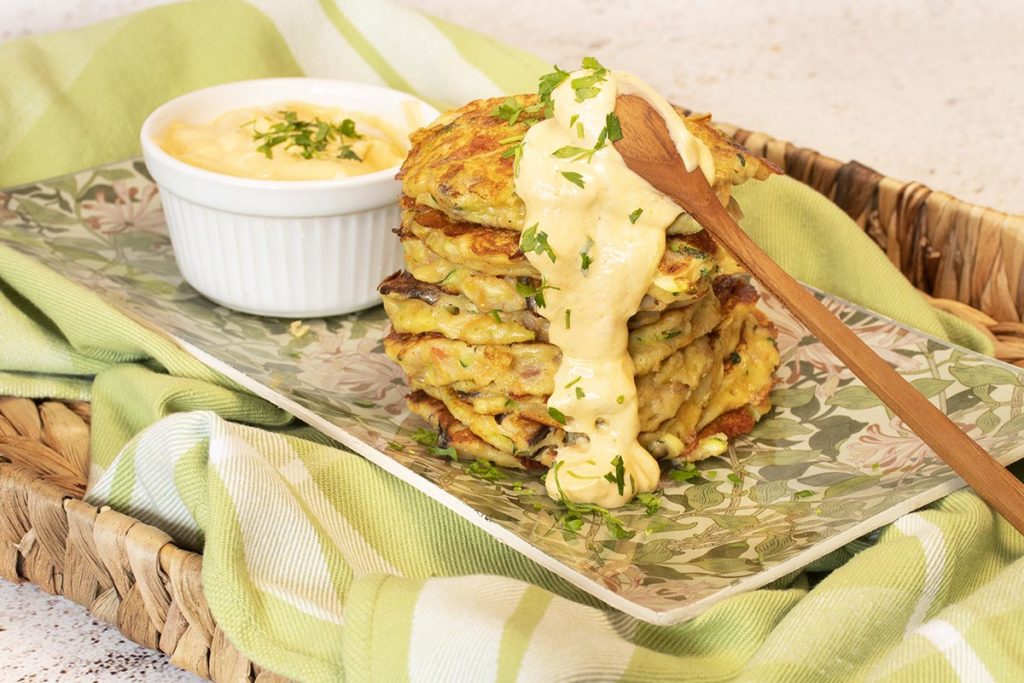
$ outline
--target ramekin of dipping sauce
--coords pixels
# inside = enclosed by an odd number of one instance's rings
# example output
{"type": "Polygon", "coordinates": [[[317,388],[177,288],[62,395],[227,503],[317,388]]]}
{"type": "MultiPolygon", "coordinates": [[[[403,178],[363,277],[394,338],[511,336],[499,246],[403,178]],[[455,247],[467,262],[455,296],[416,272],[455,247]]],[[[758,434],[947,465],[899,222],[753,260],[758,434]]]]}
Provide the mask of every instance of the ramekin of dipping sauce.
{"type": "Polygon", "coordinates": [[[439,116],[432,106],[403,92],[359,83],[307,78],[281,78],[230,83],[188,93],[162,105],[147,118],[140,133],[146,166],[159,187],[177,263],[185,279],[204,296],[229,308],[253,314],[292,318],[318,317],[352,312],[378,304],[377,283],[402,265],[401,247],[389,232],[401,221],[396,200],[401,187],[394,177],[409,147],[408,134],[439,116]]]}

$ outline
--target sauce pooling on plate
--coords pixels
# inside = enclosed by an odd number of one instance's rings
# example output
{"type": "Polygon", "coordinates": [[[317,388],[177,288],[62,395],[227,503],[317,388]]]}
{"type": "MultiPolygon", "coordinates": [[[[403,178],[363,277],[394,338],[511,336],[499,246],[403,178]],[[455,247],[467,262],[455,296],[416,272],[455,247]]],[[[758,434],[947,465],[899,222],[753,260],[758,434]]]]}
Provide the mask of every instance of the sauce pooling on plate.
{"type": "Polygon", "coordinates": [[[286,102],[262,108],[249,108],[230,111],[207,123],[172,122],[159,141],[164,150],[181,161],[200,168],[229,175],[268,180],[324,180],[356,176],[397,166],[405,156],[404,139],[392,126],[372,115],[298,102],[286,102]]]}
{"type": "Polygon", "coordinates": [[[548,411],[573,436],[560,449],[546,480],[547,493],[553,498],[617,508],[639,493],[654,491],[660,476],[658,462],[636,441],[640,428],[633,362],[627,350],[628,336],[627,322],[635,313],[657,273],[665,248],[665,230],[682,213],[678,206],[629,169],[612,144],[622,135],[614,110],[618,94],[642,96],[662,115],[688,171],[699,167],[710,183],[714,181],[714,162],[709,148],[690,134],[667,102],[644,83],[627,73],[607,70],[595,63],[594,67],[569,74],[551,91],[552,116],[530,127],[524,138],[514,187],[527,208],[521,249],[541,274],[544,306],[538,310],[550,322],[549,338],[563,353],[548,411]]]}

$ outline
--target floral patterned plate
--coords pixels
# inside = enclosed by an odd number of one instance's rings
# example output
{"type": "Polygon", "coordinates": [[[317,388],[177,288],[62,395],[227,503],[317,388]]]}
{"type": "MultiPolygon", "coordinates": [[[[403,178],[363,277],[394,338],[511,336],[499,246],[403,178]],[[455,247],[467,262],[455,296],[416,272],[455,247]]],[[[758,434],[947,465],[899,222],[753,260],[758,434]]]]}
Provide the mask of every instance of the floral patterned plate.
{"type": "MultiPolygon", "coordinates": [[[[391,472],[552,571],[622,611],[652,623],[668,624],[692,617],[727,596],[764,585],[885,524],[962,486],[962,482],[782,307],[769,298],[763,304],[778,327],[782,361],[771,413],[725,454],[690,468],[666,470],[660,494],[615,511],[614,517],[566,515],[533,476],[432,456],[410,437],[422,424],[406,411],[403,373],[385,357],[380,343],[388,322],[380,309],[291,326],[288,321],[247,316],[213,305],[183,282],[173,259],[157,192],[142,163],[132,160],[0,193],[0,239],[99,294],[132,317],[176,339],[188,352],[391,472]]],[[[923,392],[1004,464],[1024,457],[1024,372],[929,337],[846,302],[824,295],[824,302],[923,392]]]]}

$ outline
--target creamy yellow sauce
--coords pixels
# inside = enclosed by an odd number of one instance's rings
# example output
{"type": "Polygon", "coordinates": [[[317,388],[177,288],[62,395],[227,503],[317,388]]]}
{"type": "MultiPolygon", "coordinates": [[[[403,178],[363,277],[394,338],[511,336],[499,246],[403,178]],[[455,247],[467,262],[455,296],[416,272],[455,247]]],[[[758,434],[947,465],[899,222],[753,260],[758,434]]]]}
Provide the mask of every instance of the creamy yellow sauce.
{"type": "Polygon", "coordinates": [[[297,102],[284,102],[266,107],[231,110],[206,123],[172,122],[158,141],[162,148],[177,159],[194,166],[219,173],[249,178],[276,180],[324,180],[356,176],[397,166],[405,156],[404,135],[378,117],[363,113],[297,102]],[[296,121],[339,123],[350,118],[355,124],[355,133],[360,137],[346,137],[336,134],[330,135],[323,149],[313,152],[311,158],[303,158],[304,146],[282,142],[270,148],[270,156],[259,149],[268,139],[267,133],[272,133],[272,127],[286,121],[282,112],[294,112],[296,121]]]}
{"type": "Polygon", "coordinates": [[[585,70],[571,75],[553,91],[554,116],[532,126],[525,136],[515,189],[527,208],[524,226],[536,226],[534,235],[544,234],[551,251],[527,251],[526,256],[544,277],[546,305],[538,310],[550,321],[549,340],[561,350],[562,358],[548,406],[555,419],[564,416],[568,433],[577,435],[575,442],[560,448],[545,484],[551,498],[616,507],[656,488],[661,474],[657,461],[636,441],[640,428],[633,362],[627,351],[627,321],[636,311],[655,277],[665,248],[665,230],[681,214],[680,208],[628,168],[612,144],[606,144],[587,159],[570,160],[553,154],[564,147],[594,148],[620,93],[642,96],[661,113],[688,171],[699,167],[710,183],[714,178],[714,163],[709,149],[689,133],[667,102],[650,88],[627,73],[608,71],[597,96],[578,101],[570,81],[593,72],[585,70]],[[584,253],[590,262],[584,271],[584,253]]]}

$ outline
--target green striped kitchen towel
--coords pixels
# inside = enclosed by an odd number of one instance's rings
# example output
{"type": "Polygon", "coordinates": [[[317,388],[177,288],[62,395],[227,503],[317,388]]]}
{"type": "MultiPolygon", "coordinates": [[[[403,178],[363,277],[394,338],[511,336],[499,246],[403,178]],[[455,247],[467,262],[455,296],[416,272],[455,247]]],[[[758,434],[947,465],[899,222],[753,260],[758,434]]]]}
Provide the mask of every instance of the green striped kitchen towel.
{"type": "MultiPolygon", "coordinates": [[[[92,399],[94,408],[92,502],[108,504],[162,527],[183,544],[204,549],[204,591],[218,624],[241,650],[265,667],[300,680],[673,680],[815,681],[826,680],[1024,680],[1024,540],[968,490],[956,494],[820,561],[810,569],[767,588],[728,599],[686,625],[654,627],[610,610],[368,462],[292,421],[290,417],[201,365],[159,335],[130,321],[93,293],[73,285],[6,246],[0,245],[0,393],[92,399]]],[[[545,63],[523,53],[385,0],[302,1],[201,0],[158,8],[69,33],[17,40],[0,46],[0,186],[29,181],[137,154],[137,128],[148,111],[176,94],[213,83],[245,78],[302,74],[369,81],[410,90],[442,106],[503,92],[531,90],[545,63]]],[[[812,283],[933,333],[985,350],[987,342],[928,307],[857,228],[814,192],[782,179],[742,190],[748,230],[793,272],[812,283]]]]}

